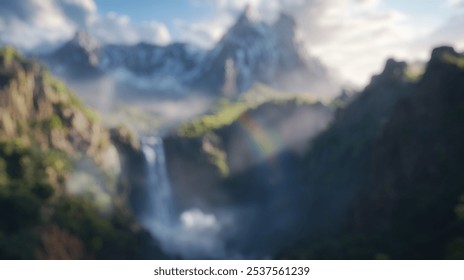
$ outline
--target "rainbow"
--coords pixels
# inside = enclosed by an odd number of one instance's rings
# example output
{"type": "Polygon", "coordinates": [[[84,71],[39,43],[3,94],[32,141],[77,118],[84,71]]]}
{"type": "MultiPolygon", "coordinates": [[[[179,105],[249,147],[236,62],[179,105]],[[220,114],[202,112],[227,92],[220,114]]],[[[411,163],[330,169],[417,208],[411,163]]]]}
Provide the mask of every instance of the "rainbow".
{"type": "Polygon", "coordinates": [[[269,163],[272,168],[276,170],[280,170],[279,162],[276,156],[279,150],[284,146],[282,136],[274,129],[266,126],[261,123],[257,120],[248,112],[246,112],[239,117],[238,121],[238,125],[242,128],[245,133],[247,137],[247,141],[252,149],[254,156],[260,161],[269,163]]]}

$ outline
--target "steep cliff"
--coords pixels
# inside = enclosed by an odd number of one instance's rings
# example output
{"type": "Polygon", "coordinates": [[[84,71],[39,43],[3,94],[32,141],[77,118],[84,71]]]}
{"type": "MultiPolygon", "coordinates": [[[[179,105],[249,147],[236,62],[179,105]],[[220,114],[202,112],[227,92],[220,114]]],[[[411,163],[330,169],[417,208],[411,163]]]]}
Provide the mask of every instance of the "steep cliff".
{"type": "Polygon", "coordinates": [[[340,111],[332,127],[316,139],[313,147],[306,155],[303,167],[309,207],[305,221],[306,237],[297,241],[293,247],[282,252],[281,258],[371,259],[376,258],[409,259],[433,259],[460,258],[464,256],[463,238],[462,199],[464,178],[459,170],[464,157],[462,144],[464,139],[462,124],[464,120],[463,112],[464,72],[463,56],[449,47],[442,47],[434,50],[423,74],[419,72],[413,73],[408,65],[390,60],[382,74],[374,78],[369,86],[346,108],[340,111]]]}
{"type": "Polygon", "coordinates": [[[110,139],[110,132],[102,126],[96,114],[81,103],[69,90],[65,85],[54,78],[40,65],[23,57],[11,47],[0,48],[0,206],[1,210],[0,235],[0,257],[11,259],[31,259],[36,258],[57,259],[108,258],[128,258],[153,257],[157,250],[146,252],[144,247],[151,242],[151,238],[137,227],[120,194],[116,188],[116,182],[120,166],[119,157],[115,148],[110,139]]]}

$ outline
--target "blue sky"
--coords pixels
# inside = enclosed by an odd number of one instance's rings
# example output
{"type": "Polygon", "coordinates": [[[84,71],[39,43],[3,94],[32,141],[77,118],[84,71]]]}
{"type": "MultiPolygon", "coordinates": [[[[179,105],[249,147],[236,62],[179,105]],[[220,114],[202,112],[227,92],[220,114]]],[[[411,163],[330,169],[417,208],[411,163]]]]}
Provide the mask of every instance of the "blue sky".
{"type": "Polygon", "coordinates": [[[115,12],[119,14],[127,14],[134,22],[139,23],[155,20],[171,25],[176,17],[189,21],[199,20],[212,14],[213,10],[212,6],[204,5],[198,5],[192,4],[192,1],[186,0],[140,0],[136,1],[122,0],[96,0],[97,7],[101,13],[115,12]]]}
{"type": "Polygon", "coordinates": [[[85,30],[103,43],[134,44],[142,41],[150,43],[165,45],[175,41],[183,41],[210,49],[221,37],[245,5],[251,4],[258,20],[270,20],[281,10],[293,15],[299,25],[299,33],[306,44],[308,52],[339,73],[342,78],[357,84],[365,84],[373,73],[380,71],[385,60],[390,57],[412,60],[426,60],[432,47],[445,44],[455,46],[461,51],[464,47],[464,0],[47,0],[1,0],[0,5],[0,42],[12,44],[25,51],[44,52],[49,51],[70,39],[77,30],[85,30]]]}
{"type": "MultiPolygon", "coordinates": [[[[215,12],[220,4],[212,5],[212,1],[176,0],[165,1],[161,0],[139,0],[135,1],[121,0],[96,0],[99,12],[103,14],[114,12],[118,14],[129,16],[134,23],[139,24],[146,22],[153,21],[161,22],[167,26],[173,40],[183,39],[175,23],[179,20],[183,22],[195,22],[204,20],[213,17],[215,12]]],[[[385,10],[396,10],[410,17],[411,22],[419,26],[439,26],[452,12],[446,0],[383,0],[379,5],[385,10]]],[[[215,1],[219,3],[225,1],[215,1]]],[[[247,1],[237,1],[241,3],[247,1]]]]}
{"type": "MultiPolygon", "coordinates": [[[[185,0],[172,0],[168,1],[162,0],[139,0],[135,1],[121,0],[95,0],[99,11],[102,13],[117,12],[115,13],[128,15],[134,22],[139,23],[155,20],[166,24],[172,26],[175,19],[182,19],[186,21],[197,21],[213,15],[215,10],[213,5],[206,2],[202,5],[199,1],[185,0]]],[[[452,13],[446,0],[386,0],[381,3],[384,8],[397,10],[409,15],[412,19],[422,23],[437,24],[452,13]]]]}
{"type": "Polygon", "coordinates": [[[443,16],[448,8],[446,1],[440,0],[387,0],[383,2],[385,6],[400,10],[406,13],[413,15],[413,14],[425,16],[443,16]]]}
{"type": "MultiPolygon", "coordinates": [[[[135,1],[121,0],[96,0],[98,8],[101,13],[115,12],[128,15],[136,22],[150,21],[153,20],[169,23],[175,18],[182,18],[186,20],[198,20],[211,14],[214,10],[212,5],[203,4],[195,4],[195,1],[187,0],[172,0],[168,1],[162,0],[139,0],[135,1]]],[[[382,3],[385,7],[399,10],[414,17],[421,18],[427,18],[435,20],[439,20],[445,16],[450,12],[445,0],[387,0],[382,3]]]]}

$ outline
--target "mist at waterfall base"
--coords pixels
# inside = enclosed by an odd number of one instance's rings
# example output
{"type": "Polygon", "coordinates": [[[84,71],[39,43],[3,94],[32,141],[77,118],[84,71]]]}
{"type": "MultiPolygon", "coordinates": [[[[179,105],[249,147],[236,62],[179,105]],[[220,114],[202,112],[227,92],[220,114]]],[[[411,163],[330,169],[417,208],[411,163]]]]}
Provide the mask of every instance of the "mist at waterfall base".
{"type": "Polygon", "coordinates": [[[147,171],[147,193],[149,203],[144,212],[140,216],[141,223],[152,233],[155,238],[159,240],[164,251],[172,256],[177,256],[188,259],[208,257],[213,257],[220,258],[219,252],[223,251],[221,244],[219,235],[221,228],[217,218],[214,214],[207,214],[198,209],[192,209],[179,213],[176,208],[166,168],[165,156],[163,148],[163,140],[159,137],[147,137],[142,140],[142,150],[145,156],[147,171]]]}
{"type": "Polygon", "coordinates": [[[247,198],[239,203],[212,207],[195,207],[188,209],[178,209],[171,188],[167,172],[162,137],[142,137],[142,148],[146,161],[146,201],[145,205],[138,215],[140,222],[159,242],[166,254],[173,258],[194,259],[262,259],[271,258],[278,249],[298,236],[301,232],[298,228],[304,203],[301,199],[300,189],[293,187],[285,189],[281,187],[284,180],[287,186],[296,177],[288,170],[282,170],[276,173],[275,158],[272,164],[264,164],[253,170],[250,179],[257,183],[257,189],[247,194],[247,198]],[[287,174],[279,178],[281,184],[269,184],[268,180],[276,180],[275,176],[269,176],[270,173],[280,177],[277,173],[287,174]]]}

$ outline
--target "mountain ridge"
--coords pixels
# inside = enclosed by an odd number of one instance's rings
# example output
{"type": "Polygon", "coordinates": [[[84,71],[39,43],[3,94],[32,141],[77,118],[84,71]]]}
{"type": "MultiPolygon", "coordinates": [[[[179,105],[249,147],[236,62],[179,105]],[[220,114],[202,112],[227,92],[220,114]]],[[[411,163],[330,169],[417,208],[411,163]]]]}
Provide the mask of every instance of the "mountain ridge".
{"type": "Polygon", "coordinates": [[[311,91],[320,94],[327,92],[336,93],[338,89],[337,81],[333,78],[326,67],[318,60],[309,56],[302,41],[297,38],[297,26],[295,20],[289,15],[282,13],[274,23],[270,24],[252,19],[246,9],[212,49],[208,50],[199,49],[189,44],[176,42],[163,46],[141,43],[130,45],[99,44],[87,34],[80,31],[76,33],[73,39],[55,51],[42,57],[55,73],[73,78],[78,78],[115,73],[126,77],[126,81],[135,77],[149,81],[152,88],[161,92],[178,92],[197,91],[230,96],[238,95],[247,90],[257,81],[281,89],[306,92],[311,91]],[[224,88],[227,83],[234,85],[228,92],[224,88]]]}
{"type": "Polygon", "coordinates": [[[462,174],[458,169],[464,157],[462,128],[464,99],[463,93],[464,55],[457,53],[452,47],[440,47],[433,50],[424,73],[417,77],[410,77],[407,64],[388,59],[383,73],[375,76],[365,90],[346,107],[339,112],[332,127],[317,138],[312,149],[304,157],[303,176],[311,206],[306,217],[307,235],[288,248],[284,249],[280,258],[361,259],[463,259],[462,237],[464,216],[460,210],[463,201],[462,174]]]}

